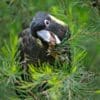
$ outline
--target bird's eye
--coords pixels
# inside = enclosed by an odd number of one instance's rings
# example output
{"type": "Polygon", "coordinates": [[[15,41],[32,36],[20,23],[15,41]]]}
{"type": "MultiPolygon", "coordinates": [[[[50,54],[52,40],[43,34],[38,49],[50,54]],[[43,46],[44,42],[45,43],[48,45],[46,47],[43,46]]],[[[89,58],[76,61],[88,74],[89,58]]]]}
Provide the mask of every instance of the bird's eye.
{"type": "Polygon", "coordinates": [[[44,20],[44,22],[47,28],[49,26],[50,22],[49,20],[44,20]]]}

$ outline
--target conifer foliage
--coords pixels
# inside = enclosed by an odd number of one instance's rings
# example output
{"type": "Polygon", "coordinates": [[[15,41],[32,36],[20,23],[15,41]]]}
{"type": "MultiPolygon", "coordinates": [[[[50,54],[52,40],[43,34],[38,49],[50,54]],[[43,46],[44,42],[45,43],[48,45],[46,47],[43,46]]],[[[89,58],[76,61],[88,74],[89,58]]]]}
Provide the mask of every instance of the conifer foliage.
{"type": "MultiPolygon", "coordinates": [[[[0,41],[1,39],[0,46],[0,100],[21,100],[21,98],[27,100],[99,100],[100,96],[100,76],[99,72],[100,66],[99,68],[100,63],[99,58],[100,60],[100,20],[99,1],[96,7],[93,6],[94,0],[59,0],[48,0],[44,1],[36,0],[0,0],[0,41]],[[20,70],[21,65],[19,56],[20,52],[17,52],[18,50],[19,45],[18,34],[22,30],[28,26],[34,14],[40,10],[47,11],[58,18],[62,20],[69,25],[71,33],[71,38],[67,41],[70,45],[72,57],[71,68],[69,68],[68,64],[64,63],[63,65],[60,65],[60,63],[58,68],[58,61],[57,63],[56,61],[54,66],[47,64],[49,63],[44,63],[39,67],[37,67],[33,65],[28,65],[29,71],[30,72],[26,73],[24,70],[20,70]],[[22,74],[28,74],[32,81],[27,81],[23,80],[21,76],[22,74]],[[19,99],[19,95],[16,94],[16,90],[20,92],[20,97],[19,99]]],[[[58,47],[59,51],[61,47],[66,47],[66,41],[62,41],[64,42],[58,47]]],[[[62,56],[65,57],[66,55],[62,56]]],[[[95,0],[98,1],[100,0],[95,0]]]]}

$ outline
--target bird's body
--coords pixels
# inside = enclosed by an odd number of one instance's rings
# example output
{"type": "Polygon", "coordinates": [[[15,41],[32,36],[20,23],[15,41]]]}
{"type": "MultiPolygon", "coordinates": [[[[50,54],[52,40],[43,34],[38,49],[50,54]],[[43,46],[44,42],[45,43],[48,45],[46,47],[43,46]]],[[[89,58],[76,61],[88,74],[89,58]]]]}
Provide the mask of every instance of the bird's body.
{"type": "MultiPolygon", "coordinates": [[[[47,63],[53,66],[54,66],[56,61],[56,68],[59,67],[59,63],[60,65],[60,66],[65,63],[67,63],[69,66],[70,68],[71,60],[70,47],[68,42],[67,41],[70,37],[70,33],[67,25],[61,21],[57,19],[51,15],[47,13],[41,12],[37,12],[35,16],[31,22],[31,25],[27,28],[25,29],[21,32],[19,37],[20,47],[19,46],[20,56],[21,70],[24,70],[21,76],[24,81],[32,81],[31,77],[30,76],[28,72],[28,65],[31,64],[35,66],[36,67],[40,67],[43,63],[47,63]],[[63,43],[65,40],[65,45],[63,45],[63,43]],[[58,66],[57,64],[58,61],[58,66]],[[27,72],[28,74],[26,74],[27,72]]],[[[40,88],[44,88],[42,89],[43,91],[47,89],[48,89],[45,85],[49,83],[47,82],[38,87],[40,92],[41,89],[40,88]]],[[[21,92],[17,91],[15,92],[22,98],[20,94],[22,94],[21,92]]],[[[19,85],[21,84],[17,84],[15,85],[19,85]]]]}
{"type": "MultiPolygon", "coordinates": [[[[69,56],[68,55],[70,48],[68,47],[64,47],[62,48],[58,46],[59,47],[51,47],[47,48],[49,47],[43,45],[41,41],[41,40],[35,38],[31,36],[30,36],[29,32],[30,32],[29,28],[25,29],[21,34],[24,34],[24,36],[21,36],[20,39],[20,52],[21,60],[21,64],[25,64],[25,65],[29,64],[38,65],[38,63],[48,63],[52,65],[54,64],[55,60],[56,60],[60,59],[58,60],[63,62],[62,63],[66,60],[68,63],[68,57],[67,59],[65,58],[69,56]]],[[[66,46],[68,46],[67,44],[66,46]]]]}
{"type": "Polygon", "coordinates": [[[55,58],[50,55],[48,55],[47,46],[44,46],[41,41],[41,40],[35,38],[31,36],[30,31],[29,27],[28,29],[27,27],[25,30],[21,32],[20,39],[20,48],[21,62],[23,64],[27,64],[25,65],[30,64],[38,65],[36,64],[41,63],[42,63],[46,62],[51,64],[52,62],[53,64],[54,59],[55,58]]]}

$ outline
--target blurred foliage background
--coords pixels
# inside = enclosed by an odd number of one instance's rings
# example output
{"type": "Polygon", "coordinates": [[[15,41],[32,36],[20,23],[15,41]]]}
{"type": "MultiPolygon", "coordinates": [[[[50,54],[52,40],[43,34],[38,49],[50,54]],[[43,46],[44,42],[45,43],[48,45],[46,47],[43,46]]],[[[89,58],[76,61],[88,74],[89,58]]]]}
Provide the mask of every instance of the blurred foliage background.
{"type": "MultiPolygon", "coordinates": [[[[95,82],[92,84],[94,84],[92,88],[96,86],[95,91],[97,88],[96,94],[92,94],[92,97],[91,97],[84,99],[85,100],[99,100],[100,88],[100,73],[99,75],[100,67],[100,1],[95,2],[95,0],[0,0],[0,100],[19,100],[16,95],[17,94],[13,91],[14,87],[13,81],[17,79],[15,78],[20,76],[19,65],[15,60],[15,54],[17,50],[18,40],[18,34],[24,29],[29,26],[31,20],[34,15],[37,11],[46,11],[67,23],[69,25],[72,36],[70,40],[69,40],[72,47],[74,54],[74,58],[72,58],[77,60],[73,63],[77,63],[82,66],[88,71],[95,73],[98,77],[95,78],[95,82]],[[81,57],[82,62],[77,61],[80,60],[80,55],[81,57]],[[83,51],[85,51],[85,57],[83,52],[83,51]]],[[[58,94],[56,98],[56,91],[54,95],[53,92],[50,92],[49,95],[52,95],[53,99],[46,99],[49,100],[60,100],[58,99],[61,94],[60,95],[58,91],[58,94]]],[[[63,98],[59,98],[65,100],[83,100],[83,99],[78,98],[80,99],[75,98],[73,99],[69,97],[69,98],[64,99],[65,94],[63,92],[63,98]]],[[[30,97],[26,100],[33,100],[30,97]]],[[[56,78],[58,74],[54,74],[56,78]]],[[[51,90],[55,91],[55,87],[51,90]]],[[[38,73],[34,73],[34,71],[32,72],[35,74],[40,74],[38,73]]],[[[22,84],[26,85],[26,82],[22,84]]],[[[35,100],[39,100],[35,98],[34,100],[35,100]]],[[[70,75],[70,77],[74,77],[72,76],[70,75]]]]}

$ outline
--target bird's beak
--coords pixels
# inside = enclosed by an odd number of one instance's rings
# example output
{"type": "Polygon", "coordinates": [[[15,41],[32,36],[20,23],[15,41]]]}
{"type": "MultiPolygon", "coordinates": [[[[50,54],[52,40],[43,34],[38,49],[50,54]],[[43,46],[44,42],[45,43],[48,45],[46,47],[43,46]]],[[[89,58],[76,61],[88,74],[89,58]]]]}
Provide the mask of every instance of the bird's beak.
{"type": "Polygon", "coordinates": [[[37,31],[37,35],[41,38],[46,42],[49,44],[54,45],[62,43],[61,42],[57,35],[47,30],[40,30],[42,31],[37,31]]]}

